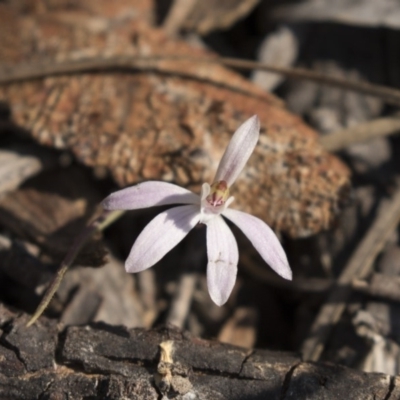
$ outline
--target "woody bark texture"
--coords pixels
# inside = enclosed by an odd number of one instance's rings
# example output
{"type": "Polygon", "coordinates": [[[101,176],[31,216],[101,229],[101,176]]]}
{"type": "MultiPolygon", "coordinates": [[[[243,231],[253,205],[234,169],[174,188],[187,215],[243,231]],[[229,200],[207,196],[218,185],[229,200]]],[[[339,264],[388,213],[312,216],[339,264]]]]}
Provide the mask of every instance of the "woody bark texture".
{"type": "Polygon", "coordinates": [[[156,330],[130,329],[98,323],[87,326],[72,326],[63,328],[54,321],[42,317],[35,326],[26,329],[27,315],[16,314],[0,305],[0,399],[89,399],[93,398],[114,399],[159,399],[163,396],[170,399],[230,399],[323,400],[347,398],[364,400],[371,399],[394,400],[400,397],[400,379],[381,374],[368,374],[331,364],[318,364],[302,362],[299,355],[261,350],[251,350],[196,338],[175,329],[164,328],[156,330]],[[164,350],[161,358],[160,344],[164,350]]]}
{"type": "Polygon", "coordinates": [[[214,53],[204,50],[178,39],[169,38],[164,31],[150,26],[143,2],[127,3],[121,0],[108,6],[102,1],[83,8],[77,4],[66,8],[20,11],[11,6],[0,5],[0,36],[7,38],[0,47],[0,62],[10,67],[40,62],[45,65],[90,59],[112,59],[116,57],[185,56],[186,60],[161,59],[154,66],[127,73],[119,70],[95,73],[83,73],[3,84],[0,88],[0,100],[10,106],[13,122],[25,129],[40,144],[70,151],[80,163],[108,172],[121,187],[147,180],[160,180],[172,182],[200,193],[200,183],[211,181],[220,158],[235,129],[246,119],[257,113],[261,122],[261,138],[233,194],[237,208],[258,216],[275,229],[294,237],[304,237],[331,227],[346,200],[349,184],[349,171],[338,159],[324,151],[318,141],[318,135],[297,117],[284,109],[280,100],[262,90],[240,75],[221,66],[196,62],[195,57],[215,57],[214,53]]]}

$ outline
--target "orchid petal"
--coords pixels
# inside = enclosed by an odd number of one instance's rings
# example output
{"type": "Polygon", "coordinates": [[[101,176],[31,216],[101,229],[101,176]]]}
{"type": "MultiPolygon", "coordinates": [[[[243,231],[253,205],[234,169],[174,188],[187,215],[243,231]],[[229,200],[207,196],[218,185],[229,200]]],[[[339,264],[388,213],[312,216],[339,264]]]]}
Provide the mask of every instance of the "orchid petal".
{"type": "Polygon", "coordinates": [[[259,136],[260,125],[259,118],[255,115],[242,124],[236,131],[232,137],[230,143],[229,143],[221,160],[215,177],[215,182],[222,181],[226,181],[229,187],[233,184],[244,167],[252,153],[257,143],[259,136]]]}
{"type": "Polygon", "coordinates": [[[230,229],[226,223],[221,217],[217,216],[207,222],[207,252],[208,256],[207,275],[208,290],[211,298],[218,306],[222,306],[228,299],[234,286],[236,280],[238,259],[238,249],[236,241],[230,229]]]}
{"type": "Polygon", "coordinates": [[[210,194],[211,188],[209,184],[207,183],[203,183],[201,190],[201,196],[200,194],[201,201],[204,201],[209,194],[210,194]]]}
{"type": "Polygon", "coordinates": [[[199,221],[199,207],[194,205],[187,205],[169,209],[156,216],[143,230],[135,242],[125,263],[125,268],[127,272],[133,273],[142,271],[152,266],[156,263],[167,253],[179,243],[199,221]]]}
{"type": "Polygon", "coordinates": [[[154,206],[176,204],[199,204],[200,200],[199,196],[186,189],[170,183],[158,181],[151,181],[145,182],[126,188],[113,193],[106,198],[102,203],[105,210],[129,210],[140,209],[154,206]]]}
{"type": "Polygon", "coordinates": [[[237,225],[248,238],[264,260],[268,263],[271,268],[285,279],[292,280],[292,273],[285,253],[277,237],[271,228],[261,220],[251,215],[237,210],[228,209],[223,212],[223,215],[237,225]]]}

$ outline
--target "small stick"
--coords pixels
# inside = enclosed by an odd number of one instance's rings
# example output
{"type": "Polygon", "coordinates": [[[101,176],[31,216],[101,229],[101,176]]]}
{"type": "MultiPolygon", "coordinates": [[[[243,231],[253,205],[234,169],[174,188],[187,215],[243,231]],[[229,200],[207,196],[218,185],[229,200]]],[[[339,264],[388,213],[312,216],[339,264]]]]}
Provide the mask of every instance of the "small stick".
{"type": "Polygon", "coordinates": [[[155,279],[155,273],[153,269],[148,269],[143,271],[139,274],[137,274],[137,279],[140,296],[141,301],[143,306],[143,313],[144,327],[150,328],[157,317],[158,312],[156,299],[157,291],[155,279]]]}
{"type": "Polygon", "coordinates": [[[399,133],[400,131],[400,118],[396,117],[384,117],[386,118],[381,118],[346,129],[329,134],[320,137],[320,142],[325,150],[332,152],[341,150],[353,144],[367,141],[376,137],[389,135],[399,133]]]}
{"type": "Polygon", "coordinates": [[[188,314],[191,306],[193,295],[198,279],[198,274],[193,272],[189,273],[185,273],[181,275],[177,292],[173,300],[167,319],[167,323],[175,326],[181,329],[183,328],[188,314]]]}
{"type": "Polygon", "coordinates": [[[184,73],[167,66],[161,66],[160,62],[165,61],[205,63],[218,64],[243,70],[252,70],[257,69],[281,74],[289,78],[307,80],[369,95],[381,98],[390,104],[400,106],[400,91],[392,88],[365,82],[353,81],[327,75],[307,69],[282,67],[255,61],[221,57],[207,58],[184,56],[156,56],[138,57],[117,56],[113,58],[104,58],[100,57],[69,61],[60,63],[49,60],[40,62],[12,65],[0,68],[0,84],[6,84],[55,76],[95,72],[119,72],[123,71],[132,73],[138,70],[144,71],[148,70],[190,77],[196,79],[205,79],[189,71],[184,73]]]}
{"type": "Polygon", "coordinates": [[[352,291],[351,286],[353,280],[365,278],[367,274],[371,272],[374,261],[395,229],[400,219],[400,189],[398,189],[387,206],[379,213],[374,222],[343,270],[336,284],[332,289],[325,303],[321,308],[310,330],[310,332],[302,347],[303,359],[311,361],[317,361],[320,357],[323,351],[332,329],[339,320],[345,309],[348,300],[352,291]]]}
{"type": "Polygon", "coordinates": [[[378,297],[385,300],[399,302],[400,300],[400,276],[395,276],[387,275],[379,273],[374,273],[368,280],[368,282],[364,280],[353,280],[352,285],[353,289],[361,292],[371,296],[378,297]]]}
{"type": "Polygon", "coordinates": [[[176,35],[179,31],[182,25],[185,21],[189,15],[196,3],[196,0],[174,0],[173,4],[170,9],[166,18],[164,21],[163,26],[164,30],[170,35],[176,35]]]}
{"type": "Polygon", "coordinates": [[[117,211],[105,211],[82,231],[78,236],[69,250],[67,254],[61,263],[58,269],[55,277],[46,291],[38,307],[26,326],[28,327],[34,324],[39,317],[40,317],[47,307],[59,287],[62,280],[66,272],[73,262],[81,249],[96,232],[100,232],[120,217],[125,212],[119,210],[117,211]]]}
{"type": "Polygon", "coordinates": [[[197,283],[199,278],[199,271],[201,271],[203,258],[204,258],[204,227],[198,225],[191,235],[191,239],[187,244],[184,251],[181,263],[187,267],[185,272],[181,276],[178,287],[174,296],[167,318],[167,323],[183,328],[186,320],[189,313],[197,283]]]}

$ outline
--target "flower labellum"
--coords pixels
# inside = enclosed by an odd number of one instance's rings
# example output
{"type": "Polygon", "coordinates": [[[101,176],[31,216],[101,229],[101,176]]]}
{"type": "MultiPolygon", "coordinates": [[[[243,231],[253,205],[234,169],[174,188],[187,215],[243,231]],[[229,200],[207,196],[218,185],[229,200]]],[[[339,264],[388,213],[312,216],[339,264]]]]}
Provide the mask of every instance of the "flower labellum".
{"type": "Polygon", "coordinates": [[[246,213],[228,208],[235,198],[230,195],[230,188],[237,178],[251,155],[258,141],[260,126],[258,116],[253,116],[241,125],[234,134],[221,160],[213,184],[203,183],[200,196],[186,189],[170,183],[157,181],[145,182],[113,193],[103,201],[103,207],[107,210],[132,210],[161,205],[170,205],[183,204],[162,212],[149,223],[137,238],[125,263],[126,271],[131,273],[143,271],[156,263],[182,240],[199,222],[207,225],[207,253],[208,257],[207,274],[208,289],[212,299],[219,307],[227,301],[236,281],[238,258],[238,247],[233,234],[222,217],[226,218],[235,224],[248,238],[264,260],[281,276],[286,279],[292,279],[292,273],[285,253],[276,235],[268,225],[258,218],[246,213]]]}

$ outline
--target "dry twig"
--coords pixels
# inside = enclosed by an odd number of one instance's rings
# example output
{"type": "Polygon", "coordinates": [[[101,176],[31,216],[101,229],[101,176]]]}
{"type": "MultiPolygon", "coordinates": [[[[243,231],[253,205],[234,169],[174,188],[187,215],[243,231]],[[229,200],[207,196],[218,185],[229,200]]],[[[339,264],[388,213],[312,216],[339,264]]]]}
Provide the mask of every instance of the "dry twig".
{"type": "Polygon", "coordinates": [[[320,357],[323,351],[332,329],[339,320],[346,306],[346,303],[351,293],[351,284],[354,279],[363,279],[371,270],[374,261],[395,229],[400,219],[400,189],[398,189],[388,205],[382,211],[376,218],[374,222],[343,270],[336,284],[332,289],[325,303],[321,308],[312,326],[308,337],[304,342],[302,346],[302,351],[304,359],[313,361],[317,361],[320,357]]]}
{"type": "MultiPolygon", "coordinates": [[[[262,70],[281,74],[291,79],[297,79],[308,80],[348,90],[355,91],[380,98],[390,104],[400,106],[400,91],[388,87],[362,82],[353,81],[326,75],[314,71],[298,68],[287,68],[255,61],[232,58],[201,58],[186,56],[166,56],[132,57],[119,56],[112,58],[91,58],[59,63],[50,60],[32,63],[25,63],[4,67],[0,71],[0,84],[6,84],[10,83],[45,78],[51,76],[55,76],[94,72],[118,72],[125,71],[131,73],[138,70],[150,70],[163,73],[183,75],[182,71],[174,71],[174,68],[162,66],[160,62],[165,61],[207,63],[218,64],[242,70],[262,70]]],[[[187,73],[186,76],[196,79],[204,79],[194,74],[187,73]]]]}
{"type": "Polygon", "coordinates": [[[177,292],[173,300],[170,311],[167,318],[167,323],[175,326],[181,329],[183,328],[190,309],[194,291],[197,283],[198,278],[198,274],[192,272],[182,274],[178,286],[177,292]]]}
{"type": "Polygon", "coordinates": [[[384,117],[363,124],[359,124],[353,127],[335,132],[331,134],[322,136],[319,141],[326,150],[332,152],[341,150],[353,144],[367,141],[376,137],[389,135],[399,133],[400,131],[400,118],[394,117],[384,117]]]}
{"type": "Polygon", "coordinates": [[[143,318],[144,322],[144,326],[150,328],[157,317],[158,313],[156,301],[156,289],[155,274],[153,269],[148,269],[137,275],[137,279],[140,296],[142,305],[144,310],[144,314],[143,318]]]}
{"type": "Polygon", "coordinates": [[[368,282],[363,280],[353,280],[352,285],[353,289],[367,294],[371,296],[378,297],[389,301],[393,301],[400,302],[400,276],[395,276],[387,275],[379,273],[374,273],[371,277],[368,282]]]}
{"type": "Polygon", "coordinates": [[[46,291],[40,303],[35,312],[27,324],[27,327],[31,326],[42,314],[50,302],[57,290],[68,268],[71,267],[76,257],[82,248],[95,233],[103,230],[122,215],[125,211],[111,211],[113,212],[106,211],[99,217],[84,229],[76,239],[58,269],[55,277],[46,291]]]}
{"type": "Polygon", "coordinates": [[[175,0],[173,5],[170,10],[167,17],[164,22],[163,26],[165,30],[168,34],[173,35],[177,34],[185,21],[192,10],[196,3],[196,0],[175,0]]]}

